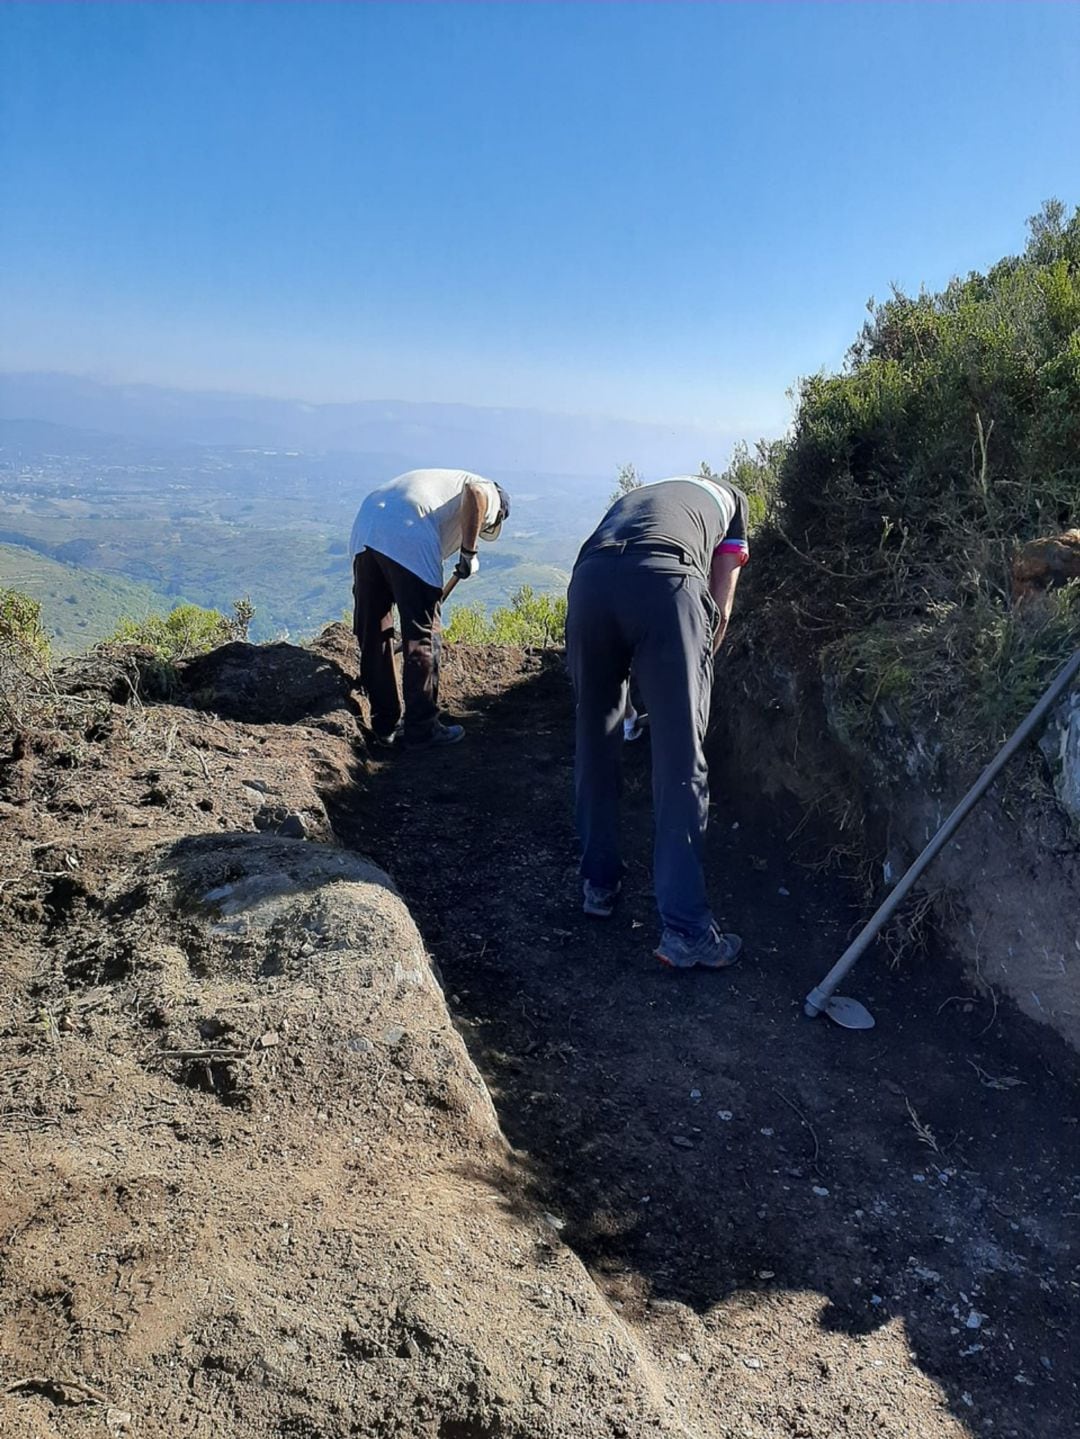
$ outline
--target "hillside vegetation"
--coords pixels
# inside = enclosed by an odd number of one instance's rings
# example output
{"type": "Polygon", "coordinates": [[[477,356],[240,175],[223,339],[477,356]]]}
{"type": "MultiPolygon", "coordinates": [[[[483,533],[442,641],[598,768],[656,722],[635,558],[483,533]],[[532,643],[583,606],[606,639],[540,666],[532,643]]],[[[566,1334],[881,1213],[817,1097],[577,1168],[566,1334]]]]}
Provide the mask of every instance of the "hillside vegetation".
{"type": "Polygon", "coordinates": [[[995,748],[1027,709],[1059,663],[1080,643],[1080,584],[1065,571],[1032,595],[1018,587],[1014,564],[1024,544],[1080,526],[1080,216],[1051,201],[1032,221],[1025,252],[951,283],[942,293],[895,294],[872,311],[841,372],[803,380],[791,440],[782,448],[741,454],[744,478],[770,497],[771,512],[759,536],[743,614],[753,642],[793,655],[817,657],[851,740],[866,736],[887,701],[909,729],[933,732],[945,753],[966,764],[995,748]]]}
{"type": "Polygon", "coordinates": [[[19,545],[0,544],[0,587],[19,592],[40,603],[43,623],[51,636],[53,648],[59,653],[79,652],[111,635],[123,619],[139,619],[156,610],[169,609],[176,603],[149,586],[63,562],[19,545]]]}

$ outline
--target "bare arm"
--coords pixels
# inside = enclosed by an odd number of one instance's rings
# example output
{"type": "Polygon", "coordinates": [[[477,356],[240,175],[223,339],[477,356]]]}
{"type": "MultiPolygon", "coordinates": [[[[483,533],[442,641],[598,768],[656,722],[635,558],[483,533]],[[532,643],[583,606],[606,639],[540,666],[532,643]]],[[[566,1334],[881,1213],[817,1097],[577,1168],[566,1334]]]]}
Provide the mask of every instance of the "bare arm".
{"type": "Polygon", "coordinates": [[[717,550],[713,556],[710,569],[709,588],[719,612],[719,622],[714,636],[713,649],[714,655],[719,649],[725,636],[732,610],[735,592],[744,558],[738,551],[717,550]]]}
{"type": "Polygon", "coordinates": [[[478,539],[487,511],[487,497],[483,488],[471,480],[467,480],[462,491],[461,510],[461,548],[471,552],[476,550],[478,539]]]}

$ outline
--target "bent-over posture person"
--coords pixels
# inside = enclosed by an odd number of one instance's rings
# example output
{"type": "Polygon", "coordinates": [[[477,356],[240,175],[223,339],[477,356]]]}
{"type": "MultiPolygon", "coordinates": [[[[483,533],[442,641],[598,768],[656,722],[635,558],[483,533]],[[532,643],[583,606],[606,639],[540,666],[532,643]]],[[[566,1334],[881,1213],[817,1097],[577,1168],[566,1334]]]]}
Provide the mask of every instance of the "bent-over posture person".
{"type": "Polygon", "coordinates": [[[719,480],[682,475],[643,486],[618,499],[582,547],[570,581],[567,623],[567,655],[576,698],[575,786],[585,913],[602,918],[611,916],[623,880],[618,833],[622,746],[631,665],[649,715],[655,820],[654,886],[663,929],[656,955],[673,967],[725,967],[737,957],[742,940],[718,929],[707,900],[702,862],[708,811],[708,774],[703,745],[709,716],[714,655],[726,632],[740,568],[748,559],[746,498],[741,491],[719,480]]]}
{"type": "Polygon", "coordinates": [[[446,469],[420,469],[403,474],[371,492],[363,501],[353,526],[350,544],[353,568],[354,628],[360,648],[361,685],[370,703],[372,729],[378,742],[390,744],[401,734],[406,745],[449,745],[463,738],[463,726],[440,722],[438,704],[443,562],[457,552],[454,574],[462,581],[478,571],[477,539],[495,541],[509,512],[509,496],[498,484],[468,472],[446,469]],[[397,605],[403,650],[404,725],[395,669],[393,608],[397,605]]]}

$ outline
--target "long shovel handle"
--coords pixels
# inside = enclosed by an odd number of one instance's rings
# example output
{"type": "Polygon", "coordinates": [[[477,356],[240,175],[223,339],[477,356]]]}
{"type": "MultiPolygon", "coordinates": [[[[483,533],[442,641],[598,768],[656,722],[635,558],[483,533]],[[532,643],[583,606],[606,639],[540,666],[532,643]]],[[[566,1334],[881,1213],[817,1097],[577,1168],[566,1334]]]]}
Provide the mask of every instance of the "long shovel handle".
{"type": "Polygon", "coordinates": [[[460,577],[454,572],[450,577],[442,591],[441,602],[445,602],[458,583],[460,577]]]}
{"type": "Polygon", "coordinates": [[[1041,698],[942,825],[884,902],[819,985],[805,998],[804,1013],[810,1018],[823,1012],[838,985],[899,906],[919,878],[957,830],[1012,757],[1029,738],[1053,706],[1080,673],[1080,649],[1061,668],[1041,698]]]}

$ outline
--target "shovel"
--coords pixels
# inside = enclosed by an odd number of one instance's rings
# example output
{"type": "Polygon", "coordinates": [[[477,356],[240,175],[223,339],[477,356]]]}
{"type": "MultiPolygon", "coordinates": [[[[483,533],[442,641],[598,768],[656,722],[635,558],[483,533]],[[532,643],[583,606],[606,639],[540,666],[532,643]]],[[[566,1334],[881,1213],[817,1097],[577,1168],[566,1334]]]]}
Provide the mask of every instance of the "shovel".
{"type": "Polygon", "coordinates": [[[1009,761],[1032,735],[1049,711],[1080,673],[1080,653],[1079,649],[1061,668],[1052,683],[990,764],[985,769],[908,870],[893,891],[822,981],[805,997],[804,1012],[809,1018],[823,1013],[843,1028],[868,1029],[874,1027],[874,1019],[864,1005],[852,998],[835,994],[836,988],[898,908],[916,882],[952,837],[1009,761]]]}

